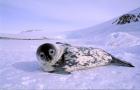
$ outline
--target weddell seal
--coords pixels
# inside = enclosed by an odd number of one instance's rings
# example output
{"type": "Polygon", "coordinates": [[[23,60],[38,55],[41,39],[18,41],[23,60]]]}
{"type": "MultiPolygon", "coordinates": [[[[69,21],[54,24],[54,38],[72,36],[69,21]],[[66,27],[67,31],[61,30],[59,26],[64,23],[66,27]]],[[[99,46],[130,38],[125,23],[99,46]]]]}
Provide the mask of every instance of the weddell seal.
{"type": "Polygon", "coordinates": [[[40,65],[44,71],[51,72],[51,73],[56,72],[70,73],[70,72],[78,70],[91,68],[101,66],[112,64],[120,65],[121,66],[134,67],[131,63],[124,61],[121,60],[115,57],[103,50],[98,48],[87,47],[73,46],[69,44],[58,42],[54,43],[47,43],[40,45],[38,49],[37,50],[37,54],[36,52],[37,58],[38,60],[40,65]]]}

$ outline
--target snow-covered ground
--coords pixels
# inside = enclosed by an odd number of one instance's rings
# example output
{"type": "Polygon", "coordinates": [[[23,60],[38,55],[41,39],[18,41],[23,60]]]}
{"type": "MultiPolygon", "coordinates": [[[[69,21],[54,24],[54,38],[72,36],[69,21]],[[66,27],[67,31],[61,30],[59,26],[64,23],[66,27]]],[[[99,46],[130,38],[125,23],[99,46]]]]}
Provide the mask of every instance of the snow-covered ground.
{"type": "MultiPolygon", "coordinates": [[[[16,90],[25,89],[61,89],[140,89],[140,84],[139,86],[140,80],[140,21],[122,25],[112,24],[116,19],[114,19],[94,27],[90,27],[85,29],[74,31],[61,33],[56,35],[50,34],[50,37],[58,38],[55,40],[46,39],[44,40],[14,40],[10,39],[4,40],[6,39],[0,39],[0,89],[12,89],[16,90]],[[40,69],[36,56],[36,51],[39,45],[40,45],[47,42],[53,42],[56,41],[60,41],[70,43],[76,45],[89,46],[101,48],[119,58],[127,61],[131,63],[135,66],[134,68],[118,66],[109,65],[85,70],[76,71],[69,75],[57,74],[44,72],[40,69]]],[[[41,38],[49,36],[49,32],[39,31],[30,31],[26,32],[24,31],[16,36],[14,35],[8,35],[0,34],[0,36],[7,36],[13,38],[32,38],[41,38]]],[[[139,8],[131,13],[138,13],[140,12],[140,8],[139,8]]]]}
{"type": "Polygon", "coordinates": [[[44,72],[41,70],[38,64],[36,57],[36,50],[39,45],[46,42],[50,42],[51,41],[35,40],[0,40],[0,88],[3,89],[17,89],[15,90],[22,89],[139,89],[140,87],[139,82],[140,84],[140,55],[139,57],[140,49],[140,45],[136,45],[132,47],[120,48],[113,48],[111,49],[103,46],[101,47],[105,49],[109,52],[118,57],[130,62],[135,66],[134,68],[117,66],[110,65],[86,70],[76,71],[69,75],[56,74],[44,72]]]}

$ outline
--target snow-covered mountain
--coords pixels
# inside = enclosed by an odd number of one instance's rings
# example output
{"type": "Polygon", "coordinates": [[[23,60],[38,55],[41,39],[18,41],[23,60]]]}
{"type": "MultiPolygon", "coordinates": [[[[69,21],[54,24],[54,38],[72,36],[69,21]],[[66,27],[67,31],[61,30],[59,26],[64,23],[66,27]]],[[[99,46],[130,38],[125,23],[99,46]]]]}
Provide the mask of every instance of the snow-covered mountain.
{"type": "Polygon", "coordinates": [[[114,24],[118,24],[119,25],[126,24],[134,22],[136,22],[140,21],[140,8],[138,8],[128,13],[121,16],[112,23],[114,24]]]}
{"type": "Polygon", "coordinates": [[[140,19],[140,13],[138,14],[125,14],[121,16],[114,22],[113,21],[113,25],[114,23],[118,24],[122,25],[120,24],[125,24],[133,22],[138,22],[140,19]]]}
{"type": "Polygon", "coordinates": [[[62,39],[63,37],[62,36],[64,35],[61,35],[61,32],[51,30],[47,31],[43,30],[25,30],[27,31],[23,31],[19,33],[18,34],[18,35],[23,36],[27,36],[28,37],[29,36],[31,37],[35,37],[39,38],[40,37],[44,38],[57,39],[62,39]]]}

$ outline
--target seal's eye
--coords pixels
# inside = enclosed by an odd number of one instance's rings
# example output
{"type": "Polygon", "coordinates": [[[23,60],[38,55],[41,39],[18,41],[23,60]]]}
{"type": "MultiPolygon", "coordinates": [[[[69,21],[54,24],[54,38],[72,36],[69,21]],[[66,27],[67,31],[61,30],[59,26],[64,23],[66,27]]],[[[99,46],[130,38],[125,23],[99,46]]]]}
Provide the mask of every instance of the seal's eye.
{"type": "Polygon", "coordinates": [[[44,53],[40,53],[41,60],[42,58],[43,60],[46,59],[45,54],[44,53]]]}
{"type": "Polygon", "coordinates": [[[49,49],[49,55],[53,56],[54,54],[55,56],[55,50],[53,49],[49,49]]]}

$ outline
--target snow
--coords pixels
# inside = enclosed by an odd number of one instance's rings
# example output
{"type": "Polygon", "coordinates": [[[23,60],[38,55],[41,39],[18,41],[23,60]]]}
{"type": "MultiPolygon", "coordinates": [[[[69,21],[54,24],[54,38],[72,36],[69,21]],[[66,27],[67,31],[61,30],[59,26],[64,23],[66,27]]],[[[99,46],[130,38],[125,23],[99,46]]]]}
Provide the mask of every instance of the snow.
{"type": "MultiPolygon", "coordinates": [[[[61,34],[54,35],[55,37],[51,36],[54,34],[50,34],[50,36],[54,38],[56,37],[58,39],[54,40],[47,39],[43,40],[15,40],[9,39],[11,40],[0,39],[0,89],[14,89],[18,90],[23,89],[35,89],[39,90],[48,89],[140,89],[140,84],[139,86],[140,80],[140,55],[139,57],[140,51],[140,22],[133,23],[122,25],[116,25],[111,23],[116,19],[114,19],[107,22],[101,24],[94,27],[90,27],[85,29],[74,31],[61,33],[61,34]],[[47,42],[54,42],[56,41],[60,41],[70,43],[76,45],[82,45],[96,47],[101,48],[105,50],[115,56],[123,60],[125,60],[132,63],[135,67],[134,68],[110,65],[84,70],[75,71],[68,75],[51,73],[43,72],[39,66],[38,63],[36,56],[36,51],[39,45],[40,45],[47,42]]],[[[7,35],[1,34],[0,36],[4,36],[22,38],[28,38],[35,37],[33,38],[47,37],[48,33],[49,32],[39,31],[33,31],[27,32],[25,31],[21,33],[16,35],[7,35]]],[[[140,10],[137,9],[135,12],[140,10]]]]}
{"type": "Polygon", "coordinates": [[[124,32],[116,32],[112,33],[112,34],[108,36],[108,41],[107,39],[108,43],[107,41],[107,46],[116,47],[129,47],[137,45],[140,45],[140,39],[135,36],[132,35],[124,32]]]}
{"type": "Polygon", "coordinates": [[[140,80],[140,69],[139,71],[140,65],[140,60],[139,62],[140,56],[139,57],[140,49],[140,45],[133,46],[128,48],[127,47],[118,49],[114,48],[113,49],[107,48],[103,48],[105,49],[114,55],[118,57],[128,61],[135,65],[135,68],[124,67],[114,66],[112,65],[106,66],[90,69],[78,71],[76,71],[69,75],[57,74],[50,73],[44,72],[39,68],[38,62],[36,58],[36,51],[37,47],[41,44],[50,41],[44,40],[15,40],[0,40],[0,61],[1,59],[0,68],[0,88],[5,89],[138,89],[140,88],[139,84],[140,80]],[[135,47],[137,51],[134,50],[135,47]]]}

